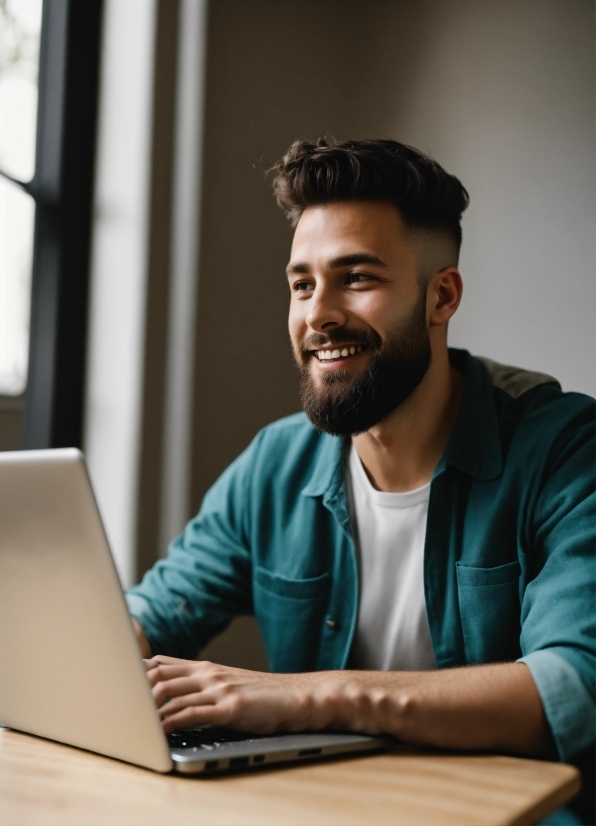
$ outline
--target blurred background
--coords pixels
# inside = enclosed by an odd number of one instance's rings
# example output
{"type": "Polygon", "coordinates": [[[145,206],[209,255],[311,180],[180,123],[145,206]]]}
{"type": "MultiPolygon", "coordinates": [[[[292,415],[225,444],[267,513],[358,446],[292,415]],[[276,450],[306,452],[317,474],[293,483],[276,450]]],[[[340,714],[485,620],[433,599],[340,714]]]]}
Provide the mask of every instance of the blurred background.
{"type": "MultiPolygon", "coordinates": [[[[596,394],[595,287],[596,234],[594,49],[594,4],[588,0],[168,0],[0,0],[0,233],[0,450],[75,445],[83,447],[122,583],[134,584],[196,511],[207,488],[264,424],[298,409],[297,380],[286,333],[287,289],[284,275],[292,234],[273,199],[264,174],[295,138],[394,138],[428,152],[467,186],[472,202],[465,216],[461,266],[465,287],[463,303],[450,327],[450,343],[479,355],[557,376],[565,390],[596,394]]],[[[209,648],[206,655],[233,664],[267,668],[253,620],[243,618],[209,648]]]]}

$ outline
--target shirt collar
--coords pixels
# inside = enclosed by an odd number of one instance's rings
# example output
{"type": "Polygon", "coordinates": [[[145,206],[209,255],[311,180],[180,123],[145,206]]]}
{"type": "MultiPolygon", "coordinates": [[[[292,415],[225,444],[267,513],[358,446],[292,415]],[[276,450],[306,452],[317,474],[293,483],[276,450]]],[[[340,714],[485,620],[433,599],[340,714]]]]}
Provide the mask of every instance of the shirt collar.
{"type": "Polygon", "coordinates": [[[435,477],[441,473],[448,464],[474,477],[485,480],[496,478],[503,473],[503,459],[499,423],[495,406],[493,386],[489,375],[484,365],[467,351],[450,348],[449,355],[452,366],[463,374],[464,382],[459,412],[445,451],[434,472],[435,477]]]}
{"type": "Polygon", "coordinates": [[[322,433],[319,445],[318,455],[313,468],[313,473],[306,487],[301,491],[304,496],[324,496],[330,498],[336,495],[343,484],[344,446],[347,440],[322,433]]]}
{"type": "MultiPolygon", "coordinates": [[[[498,419],[495,407],[492,384],[486,368],[467,351],[450,348],[449,352],[451,364],[463,374],[464,380],[460,409],[451,435],[444,453],[433,474],[433,479],[444,471],[448,464],[474,477],[486,480],[496,478],[503,472],[503,460],[498,419]]],[[[322,433],[318,453],[310,480],[302,491],[303,495],[313,497],[322,495],[327,503],[336,498],[344,484],[344,452],[345,440],[322,433]]]]}

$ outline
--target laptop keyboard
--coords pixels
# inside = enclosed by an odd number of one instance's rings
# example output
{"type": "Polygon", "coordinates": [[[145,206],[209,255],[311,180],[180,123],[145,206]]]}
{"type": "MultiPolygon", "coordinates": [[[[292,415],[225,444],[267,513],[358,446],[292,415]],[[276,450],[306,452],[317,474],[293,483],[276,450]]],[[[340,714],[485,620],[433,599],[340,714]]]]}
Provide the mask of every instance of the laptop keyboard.
{"type": "Polygon", "coordinates": [[[167,735],[167,739],[171,748],[203,748],[207,750],[213,749],[222,744],[226,743],[246,741],[261,739],[259,735],[245,732],[241,732],[219,727],[208,727],[182,730],[167,735]]]}

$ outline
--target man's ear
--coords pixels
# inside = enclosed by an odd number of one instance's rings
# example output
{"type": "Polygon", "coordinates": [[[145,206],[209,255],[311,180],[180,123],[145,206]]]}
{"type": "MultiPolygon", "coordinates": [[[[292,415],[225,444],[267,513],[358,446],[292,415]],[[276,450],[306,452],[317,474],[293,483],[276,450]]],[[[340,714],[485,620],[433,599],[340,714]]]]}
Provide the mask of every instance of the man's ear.
{"type": "Polygon", "coordinates": [[[430,279],[427,289],[427,306],[429,326],[444,326],[455,313],[460,303],[463,291],[463,284],[460,272],[455,266],[449,266],[438,272],[430,279]]]}

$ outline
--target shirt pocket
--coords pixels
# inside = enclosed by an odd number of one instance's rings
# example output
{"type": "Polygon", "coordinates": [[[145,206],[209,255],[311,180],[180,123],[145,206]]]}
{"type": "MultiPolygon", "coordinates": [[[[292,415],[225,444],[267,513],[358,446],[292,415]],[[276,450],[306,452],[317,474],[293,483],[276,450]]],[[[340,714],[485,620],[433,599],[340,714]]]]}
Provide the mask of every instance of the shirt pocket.
{"type": "Polygon", "coordinates": [[[254,611],[262,633],[271,671],[278,672],[297,672],[315,669],[322,626],[329,595],[330,578],[329,573],[310,578],[292,579],[259,567],[254,569],[253,588],[254,611]]]}
{"type": "Polygon", "coordinates": [[[466,660],[468,664],[511,661],[521,656],[520,645],[520,617],[519,584],[521,570],[518,560],[507,564],[490,568],[466,566],[458,562],[456,566],[460,612],[466,660]]]}

